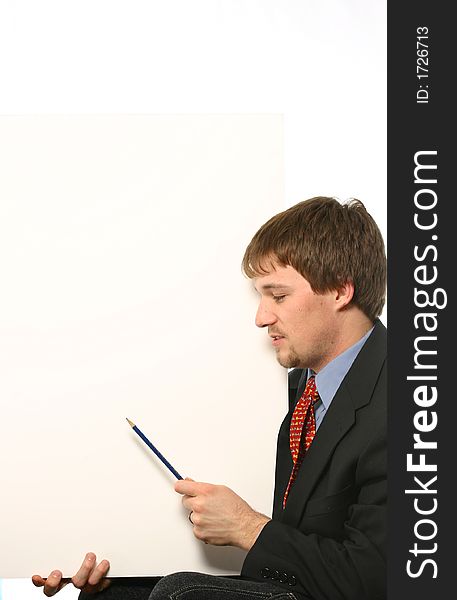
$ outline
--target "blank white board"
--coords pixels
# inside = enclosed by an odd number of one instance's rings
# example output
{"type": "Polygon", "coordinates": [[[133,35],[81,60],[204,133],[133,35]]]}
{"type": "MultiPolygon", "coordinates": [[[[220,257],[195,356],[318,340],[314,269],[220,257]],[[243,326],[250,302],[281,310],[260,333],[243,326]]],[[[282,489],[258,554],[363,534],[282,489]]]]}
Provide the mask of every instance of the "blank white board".
{"type": "Polygon", "coordinates": [[[201,481],[228,484],[255,508],[270,515],[277,429],[287,406],[286,372],[276,362],[265,331],[254,327],[256,300],[251,283],[241,275],[240,264],[246,245],[260,225],[283,208],[282,117],[275,115],[171,115],[167,116],[49,116],[0,118],[0,447],[1,512],[0,577],[25,577],[59,568],[71,577],[88,550],[111,560],[111,576],[160,575],[183,569],[228,574],[238,571],[244,554],[232,548],[214,548],[195,540],[180,498],[173,490],[174,477],[141,442],[125,421],[126,416],[136,423],[181,474],[201,481]]]}

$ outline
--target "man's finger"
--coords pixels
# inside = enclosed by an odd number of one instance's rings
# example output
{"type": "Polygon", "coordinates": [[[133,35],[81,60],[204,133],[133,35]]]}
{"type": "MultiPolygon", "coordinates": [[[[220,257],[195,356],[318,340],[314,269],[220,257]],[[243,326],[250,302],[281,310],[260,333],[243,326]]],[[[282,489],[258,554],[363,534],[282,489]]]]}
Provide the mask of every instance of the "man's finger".
{"type": "Polygon", "coordinates": [[[43,587],[46,581],[45,579],[38,575],[34,575],[32,576],[32,580],[33,584],[37,587],[43,587]]]}
{"type": "Polygon", "coordinates": [[[110,567],[110,563],[106,560],[102,560],[98,566],[93,570],[89,577],[88,582],[89,586],[97,586],[104,577],[106,577],[110,567]]]}
{"type": "Polygon", "coordinates": [[[194,510],[194,503],[193,498],[195,497],[186,496],[185,494],[182,499],[182,503],[185,509],[189,511],[190,512],[194,510]]]}
{"type": "Polygon", "coordinates": [[[57,570],[51,573],[45,581],[44,586],[44,594],[48,597],[55,595],[67,582],[62,582],[62,573],[57,570]]]}
{"type": "Polygon", "coordinates": [[[110,586],[111,582],[111,580],[107,579],[102,579],[98,584],[94,585],[90,585],[89,583],[84,586],[82,590],[85,594],[92,594],[100,592],[104,590],[110,586]]]}
{"type": "Polygon", "coordinates": [[[87,583],[90,576],[96,565],[96,555],[90,552],[86,554],[86,555],[80,568],[76,574],[71,578],[72,583],[76,588],[81,589],[87,583]]]}
{"type": "Polygon", "coordinates": [[[175,491],[181,494],[191,496],[195,496],[201,493],[202,485],[204,484],[188,479],[183,480],[178,480],[174,487],[175,491]]]}

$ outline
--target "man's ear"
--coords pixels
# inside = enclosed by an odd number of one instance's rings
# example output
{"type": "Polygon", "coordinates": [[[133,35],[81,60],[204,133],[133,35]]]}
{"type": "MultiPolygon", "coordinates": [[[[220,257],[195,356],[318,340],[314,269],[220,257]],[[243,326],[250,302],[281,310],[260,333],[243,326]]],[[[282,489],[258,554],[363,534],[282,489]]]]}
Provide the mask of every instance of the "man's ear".
{"type": "Polygon", "coordinates": [[[335,292],[335,301],[338,309],[342,309],[349,305],[352,300],[354,293],[354,285],[352,281],[347,281],[339,286],[339,287],[335,292]]]}

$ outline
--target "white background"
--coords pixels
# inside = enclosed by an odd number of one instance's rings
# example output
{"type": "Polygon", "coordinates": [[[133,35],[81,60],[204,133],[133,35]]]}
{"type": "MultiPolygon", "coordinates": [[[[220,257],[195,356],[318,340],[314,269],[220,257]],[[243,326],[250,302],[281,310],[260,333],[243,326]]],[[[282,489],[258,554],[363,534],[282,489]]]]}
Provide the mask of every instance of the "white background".
{"type": "Polygon", "coordinates": [[[87,550],[110,559],[112,577],[159,575],[187,569],[222,574],[239,572],[244,555],[234,549],[205,546],[195,540],[184,510],[173,489],[174,478],[133,433],[124,418],[131,417],[185,477],[228,485],[265,515],[271,512],[277,428],[287,410],[287,372],[277,363],[266,331],[253,326],[258,301],[249,281],[241,275],[241,257],[257,226],[283,207],[282,116],[267,115],[55,116],[0,117],[0,163],[5,170],[0,180],[0,280],[4,288],[0,298],[0,483],[2,490],[0,572],[5,578],[23,577],[32,572],[49,573],[57,564],[67,578],[74,574],[87,550]],[[251,471],[239,467],[254,452],[264,458],[255,465],[255,479],[251,471]],[[252,429],[262,411],[262,426],[252,429]]]}
{"type": "MultiPolygon", "coordinates": [[[[285,115],[285,197],[287,206],[314,195],[334,195],[342,199],[353,196],[362,200],[386,233],[386,0],[176,0],[168,2],[148,0],[80,0],[71,2],[63,0],[3,0],[0,6],[0,112],[6,114],[64,113],[214,113],[279,112],[285,115]]],[[[3,582],[3,600],[24,600],[41,596],[38,591],[7,582],[3,582]]]]}

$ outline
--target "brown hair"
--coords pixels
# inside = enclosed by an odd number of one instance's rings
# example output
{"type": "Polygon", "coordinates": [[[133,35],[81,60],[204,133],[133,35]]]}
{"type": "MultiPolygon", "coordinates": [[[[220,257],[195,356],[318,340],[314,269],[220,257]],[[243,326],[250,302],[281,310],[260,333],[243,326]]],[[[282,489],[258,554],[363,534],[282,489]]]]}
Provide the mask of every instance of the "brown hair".
{"type": "Polygon", "coordinates": [[[383,239],[376,223],[359,200],[353,199],[343,204],[330,197],[315,197],[299,203],[273,217],[262,226],[254,236],[247,248],[242,263],[242,269],[250,279],[270,272],[275,262],[283,266],[290,265],[306,279],[316,294],[338,289],[341,284],[351,281],[354,285],[354,295],[352,301],[372,321],[380,315],[385,301],[386,277],[386,259],[383,239]]]}

